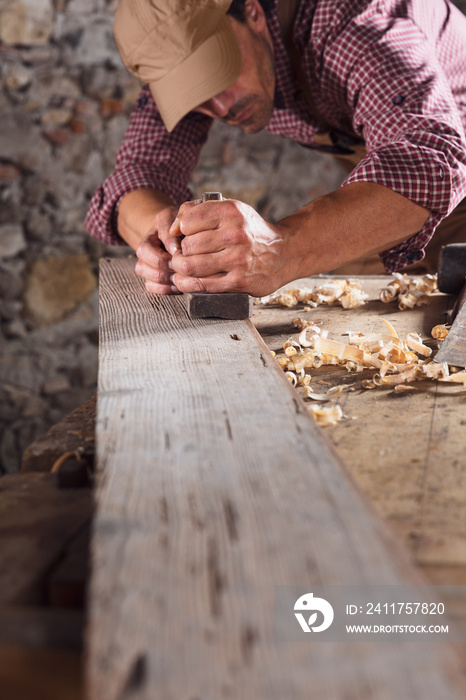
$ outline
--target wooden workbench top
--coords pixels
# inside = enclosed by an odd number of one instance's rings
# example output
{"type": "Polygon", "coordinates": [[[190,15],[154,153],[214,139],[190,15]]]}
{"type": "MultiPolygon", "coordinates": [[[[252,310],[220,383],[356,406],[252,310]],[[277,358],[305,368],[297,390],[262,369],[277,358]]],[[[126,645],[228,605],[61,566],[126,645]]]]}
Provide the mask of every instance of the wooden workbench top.
{"type": "MultiPolygon", "coordinates": [[[[312,371],[312,383],[318,392],[336,384],[354,384],[354,390],[343,394],[337,400],[343,409],[344,419],[336,425],[324,429],[326,435],[334,445],[357,483],[363,489],[396,536],[407,548],[414,562],[421,568],[424,575],[434,584],[466,585],[466,456],[466,394],[461,387],[431,382],[417,382],[412,392],[398,395],[386,387],[368,391],[361,388],[361,381],[367,374],[349,374],[343,368],[323,367],[312,371]]],[[[362,279],[365,290],[369,295],[368,303],[356,309],[344,310],[337,306],[322,306],[306,312],[301,306],[290,308],[254,305],[252,320],[270,350],[280,352],[286,339],[299,335],[290,321],[297,316],[319,323],[333,339],[346,341],[346,331],[384,332],[382,318],[389,319],[401,336],[410,331],[418,332],[428,343],[431,327],[444,321],[445,312],[451,302],[450,298],[439,294],[432,296],[428,305],[402,312],[393,304],[381,304],[377,295],[387,281],[388,277],[368,277],[362,279]]],[[[466,627],[466,605],[452,596],[451,602],[458,622],[466,627]]],[[[313,285],[319,281],[314,278],[302,284],[313,285]]],[[[64,433],[63,453],[69,449],[64,433]]],[[[50,560],[58,555],[51,549],[50,560]]],[[[47,543],[42,542],[45,557],[47,543]]],[[[28,509],[34,508],[33,503],[28,502],[28,509]]]]}
{"type": "MultiPolygon", "coordinates": [[[[374,586],[415,586],[424,582],[356,484],[327,438],[314,421],[250,322],[190,319],[182,298],[149,296],[130,261],[102,261],[100,279],[100,348],[97,435],[98,485],[92,547],[92,570],[87,637],[87,685],[90,700],[119,700],[134,691],[140,698],[203,697],[308,698],[310,682],[317,697],[339,700],[345,695],[364,698],[369,686],[373,699],[462,697],[448,645],[401,645],[393,639],[382,645],[349,645],[347,638],[335,646],[314,645],[309,655],[304,646],[281,644],[298,594],[295,586],[327,587],[355,586],[366,594],[374,586]],[[280,607],[277,597],[287,586],[293,589],[280,607]],[[336,674],[325,669],[329,661],[336,674]]],[[[345,425],[368,422],[375,405],[352,421],[353,396],[365,401],[390,401],[385,391],[364,392],[357,387],[344,398],[345,425]]],[[[261,331],[272,343],[290,336],[289,320],[280,311],[267,310],[261,331]]],[[[397,410],[390,440],[395,440],[405,419],[397,410]]],[[[345,439],[352,451],[359,450],[359,430],[345,439]]],[[[318,310],[320,323],[335,309],[318,310]]],[[[314,381],[329,381],[326,368],[314,381]]],[[[345,332],[351,312],[345,312],[345,332]]],[[[372,325],[381,322],[372,312],[372,325]]],[[[258,308],[255,323],[261,327],[258,308]]],[[[364,309],[375,309],[373,300],[364,309]]]]}
{"type": "MultiPolygon", "coordinates": [[[[345,416],[338,424],[324,429],[354,477],[398,538],[406,545],[414,561],[433,584],[466,585],[466,392],[461,386],[432,381],[414,382],[412,391],[398,395],[388,387],[366,390],[361,388],[361,380],[371,373],[351,374],[343,368],[326,367],[311,371],[313,384],[318,392],[340,383],[354,384],[354,391],[342,394],[338,400],[345,416]]],[[[330,338],[348,343],[347,332],[384,333],[383,318],[391,322],[402,338],[410,331],[417,332],[436,352],[437,342],[431,338],[431,328],[445,321],[445,315],[452,303],[452,297],[438,293],[430,296],[428,304],[401,312],[395,303],[381,303],[379,293],[389,280],[386,275],[360,278],[369,297],[368,302],[358,308],[345,310],[340,306],[321,306],[306,312],[301,305],[292,308],[254,305],[253,322],[270,349],[283,355],[283,344],[290,336],[297,340],[298,332],[291,322],[296,316],[311,320],[328,330],[330,338]]],[[[314,278],[291,286],[314,286],[322,281],[314,278]]],[[[466,617],[466,607],[457,601],[457,614],[466,617]]]]}

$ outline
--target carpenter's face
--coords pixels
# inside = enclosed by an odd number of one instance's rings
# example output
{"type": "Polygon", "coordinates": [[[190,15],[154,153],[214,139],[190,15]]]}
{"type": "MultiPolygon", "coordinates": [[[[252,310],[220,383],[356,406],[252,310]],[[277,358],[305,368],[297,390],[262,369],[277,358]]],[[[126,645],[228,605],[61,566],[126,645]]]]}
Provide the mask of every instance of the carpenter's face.
{"type": "Polygon", "coordinates": [[[229,88],[200,105],[194,110],[242,129],[248,133],[256,133],[265,127],[269,121],[272,112],[275,87],[275,76],[273,46],[262,9],[258,3],[252,2],[253,7],[257,10],[257,15],[247,16],[247,21],[243,23],[229,17],[240,47],[242,60],[242,69],[239,77],[229,88]]]}

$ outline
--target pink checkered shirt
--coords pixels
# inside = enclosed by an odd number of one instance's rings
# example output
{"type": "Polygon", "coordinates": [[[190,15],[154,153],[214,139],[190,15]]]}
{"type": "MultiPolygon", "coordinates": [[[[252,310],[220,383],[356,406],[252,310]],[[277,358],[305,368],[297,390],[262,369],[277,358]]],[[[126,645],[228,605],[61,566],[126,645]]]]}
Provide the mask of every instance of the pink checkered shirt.
{"type": "MultiPolygon", "coordinates": [[[[319,116],[317,121],[295,78],[283,41],[276,11],[267,19],[275,53],[277,83],[274,108],[267,131],[296,141],[309,148],[339,154],[349,154],[355,144],[365,144],[367,154],[341,185],[362,181],[378,182],[432,211],[422,230],[407,241],[380,254],[386,270],[392,272],[423,258],[423,251],[439,223],[466,195],[466,17],[447,0],[301,0],[294,23],[293,42],[302,58],[302,67],[319,116]],[[329,125],[332,146],[322,147],[317,144],[315,135],[322,131],[322,118],[329,125]]],[[[86,219],[86,226],[90,234],[108,244],[122,243],[115,226],[118,204],[123,195],[138,188],[153,188],[165,192],[178,204],[192,198],[188,183],[211,125],[210,118],[194,113],[187,115],[170,135],[165,129],[149,91],[144,88],[133,110],[125,137],[116,157],[115,169],[93,196],[86,219]]]]}

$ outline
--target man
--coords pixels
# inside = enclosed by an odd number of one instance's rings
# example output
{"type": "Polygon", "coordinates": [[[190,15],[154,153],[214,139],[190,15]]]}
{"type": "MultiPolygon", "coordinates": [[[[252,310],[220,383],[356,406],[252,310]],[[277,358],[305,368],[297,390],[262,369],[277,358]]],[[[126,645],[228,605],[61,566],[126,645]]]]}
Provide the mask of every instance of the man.
{"type": "Polygon", "coordinates": [[[246,291],[255,296],[264,295],[297,278],[328,271],[377,252],[389,272],[420,261],[437,226],[461,203],[466,193],[466,18],[447,0],[236,0],[120,0],[115,19],[115,37],[126,66],[148,86],[144,89],[135,108],[112,174],[94,196],[86,221],[89,232],[107,242],[125,241],[137,251],[137,273],[146,280],[146,288],[153,293],[246,291]],[[252,134],[264,128],[309,146],[352,158],[356,165],[339,190],[317,199],[277,223],[268,223],[248,205],[235,201],[181,203],[190,198],[187,183],[213,119],[219,119],[252,134]],[[284,17],[292,6],[293,18],[284,17]]]}

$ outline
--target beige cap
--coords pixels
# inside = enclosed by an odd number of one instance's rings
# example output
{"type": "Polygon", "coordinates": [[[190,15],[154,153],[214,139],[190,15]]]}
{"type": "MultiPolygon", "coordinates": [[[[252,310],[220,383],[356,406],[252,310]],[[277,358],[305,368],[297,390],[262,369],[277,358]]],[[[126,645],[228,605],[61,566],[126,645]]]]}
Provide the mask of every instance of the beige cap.
{"type": "Polygon", "coordinates": [[[226,14],[232,0],[119,0],[114,21],[114,32],[117,45],[124,63],[130,72],[149,86],[167,130],[172,131],[180,119],[194,108],[228,88],[238,77],[241,71],[241,56],[238,44],[229,19],[226,14]]]}

